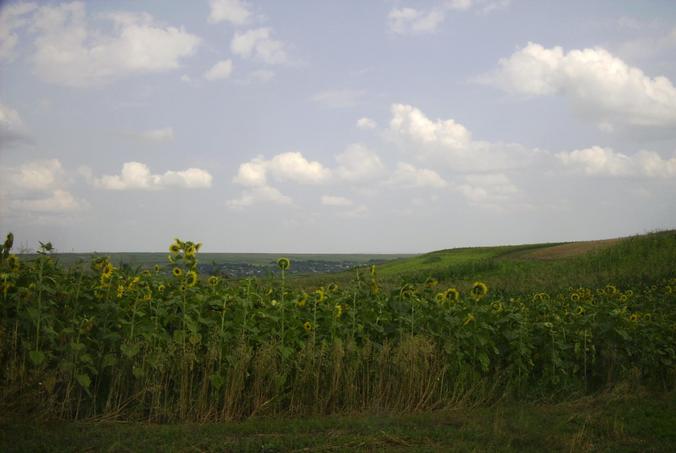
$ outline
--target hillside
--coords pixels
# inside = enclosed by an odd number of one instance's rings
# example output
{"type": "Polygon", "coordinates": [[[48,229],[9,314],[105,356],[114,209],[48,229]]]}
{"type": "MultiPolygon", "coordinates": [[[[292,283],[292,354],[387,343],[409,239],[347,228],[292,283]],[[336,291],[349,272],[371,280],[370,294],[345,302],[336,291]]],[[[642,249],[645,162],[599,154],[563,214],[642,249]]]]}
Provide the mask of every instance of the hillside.
{"type": "MultiPolygon", "coordinates": [[[[676,271],[676,229],[608,240],[488,247],[460,248],[436,251],[418,256],[390,261],[377,267],[377,274],[381,283],[389,287],[403,283],[422,283],[431,277],[443,284],[461,287],[470,285],[476,280],[485,281],[493,288],[506,292],[526,292],[530,290],[559,290],[581,285],[600,286],[614,282],[622,282],[627,285],[657,282],[666,278],[673,277],[676,271]]],[[[299,277],[296,281],[306,284],[322,285],[331,282],[346,283],[355,278],[355,271],[324,275],[299,277]]],[[[366,267],[361,267],[360,272],[367,272],[366,267]]]]}

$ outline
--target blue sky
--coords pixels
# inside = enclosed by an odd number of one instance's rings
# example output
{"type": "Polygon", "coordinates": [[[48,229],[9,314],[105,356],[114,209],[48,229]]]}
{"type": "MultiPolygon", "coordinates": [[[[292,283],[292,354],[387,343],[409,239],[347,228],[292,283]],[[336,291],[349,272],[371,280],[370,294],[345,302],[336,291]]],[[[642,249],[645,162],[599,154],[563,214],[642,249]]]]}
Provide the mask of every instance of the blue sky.
{"type": "Polygon", "coordinates": [[[275,252],[418,252],[460,246],[605,238],[676,226],[676,7],[669,1],[580,1],[468,0],[408,1],[378,0],[342,2],[206,0],[191,2],[118,1],[61,2],[4,2],[0,10],[0,232],[14,231],[18,244],[34,247],[38,240],[53,242],[62,251],[162,251],[174,237],[204,242],[206,251],[275,252]]]}

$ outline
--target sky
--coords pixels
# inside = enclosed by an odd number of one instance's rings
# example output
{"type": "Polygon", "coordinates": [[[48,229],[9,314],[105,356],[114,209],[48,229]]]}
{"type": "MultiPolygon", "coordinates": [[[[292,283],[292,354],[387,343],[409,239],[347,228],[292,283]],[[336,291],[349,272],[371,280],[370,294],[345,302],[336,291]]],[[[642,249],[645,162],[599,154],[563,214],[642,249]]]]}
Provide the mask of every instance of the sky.
{"type": "Polygon", "coordinates": [[[454,247],[602,239],[676,227],[676,4],[670,0],[621,1],[485,0],[290,0],[100,1],[78,2],[0,2],[0,235],[13,231],[18,248],[35,249],[39,241],[51,241],[58,251],[164,251],[175,237],[204,243],[205,252],[414,253],[454,247]]]}

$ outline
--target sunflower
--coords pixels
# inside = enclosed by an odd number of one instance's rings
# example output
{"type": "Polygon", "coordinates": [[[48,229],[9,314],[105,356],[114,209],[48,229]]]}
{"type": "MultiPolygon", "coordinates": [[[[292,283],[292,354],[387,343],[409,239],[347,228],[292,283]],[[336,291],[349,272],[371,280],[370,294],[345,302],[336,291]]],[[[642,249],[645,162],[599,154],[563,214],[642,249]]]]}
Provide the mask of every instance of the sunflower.
{"type": "Polygon", "coordinates": [[[338,290],[338,285],[336,283],[332,283],[328,285],[327,290],[330,292],[334,292],[338,290]]]}
{"type": "Polygon", "coordinates": [[[147,302],[152,300],[152,293],[149,291],[145,293],[143,297],[143,300],[147,302]]]}
{"type": "Polygon", "coordinates": [[[437,304],[441,306],[442,305],[446,302],[447,298],[445,292],[440,292],[435,295],[435,300],[437,303],[437,304]]]}
{"type": "Polygon", "coordinates": [[[181,277],[183,273],[182,269],[178,267],[174,267],[172,270],[172,274],[177,278],[181,277]]]}
{"type": "Polygon", "coordinates": [[[158,287],[158,291],[161,293],[163,293],[165,290],[165,286],[162,284],[161,283],[158,287]]]}
{"type": "Polygon", "coordinates": [[[343,308],[342,305],[338,304],[335,307],[335,315],[336,319],[340,319],[340,316],[341,318],[343,312],[343,308]]]}
{"type": "Polygon", "coordinates": [[[285,257],[282,257],[277,260],[277,264],[280,269],[284,271],[288,269],[290,266],[290,261],[289,259],[285,257]]]}
{"type": "Polygon", "coordinates": [[[20,264],[19,258],[15,255],[12,254],[7,257],[7,261],[9,266],[11,270],[16,271],[18,271],[20,264]]]}
{"type": "Polygon", "coordinates": [[[210,276],[208,279],[208,284],[211,286],[215,286],[218,284],[219,280],[217,276],[210,276]]]}
{"type": "Polygon", "coordinates": [[[581,306],[578,306],[575,311],[576,315],[581,315],[585,313],[585,309],[581,306]]]}
{"type": "Polygon", "coordinates": [[[159,273],[161,269],[160,265],[159,264],[155,264],[154,267],[154,271],[157,273],[159,273]]]}
{"type": "Polygon", "coordinates": [[[477,281],[473,285],[471,292],[473,298],[478,301],[479,300],[486,296],[488,292],[488,288],[486,284],[482,282],[477,281]]]}
{"type": "Polygon", "coordinates": [[[313,327],[311,323],[308,321],[306,321],[303,325],[304,330],[307,332],[308,332],[312,331],[313,327]]]}
{"type": "Polygon", "coordinates": [[[438,280],[432,277],[428,277],[425,282],[425,286],[428,288],[433,288],[437,286],[439,282],[438,281],[438,280]]]}
{"type": "Polygon", "coordinates": [[[315,294],[316,302],[322,302],[325,300],[326,296],[324,288],[323,287],[318,289],[314,292],[315,294]]]}
{"type": "Polygon", "coordinates": [[[194,245],[190,244],[186,249],[185,253],[186,257],[191,258],[192,258],[195,256],[196,252],[196,248],[194,245]]]}
{"type": "Polygon", "coordinates": [[[634,313],[630,315],[629,320],[632,322],[636,322],[638,321],[640,317],[638,313],[634,313]]]}
{"type": "Polygon", "coordinates": [[[117,298],[122,298],[124,294],[125,290],[125,289],[124,285],[118,285],[117,290],[117,295],[116,293],[117,298]]]}
{"type": "Polygon", "coordinates": [[[305,306],[308,298],[308,294],[304,292],[303,293],[302,295],[296,302],[297,307],[302,308],[305,306]]]}
{"type": "Polygon", "coordinates": [[[104,278],[109,278],[112,276],[113,270],[113,266],[112,264],[108,262],[103,268],[102,271],[102,276],[106,277],[104,278]]]}
{"type": "Polygon", "coordinates": [[[580,295],[577,293],[572,293],[570,297],[571,301],[576,302],[578,302],[580,299],[580,295]]]}
{"type": "Polygon", "coordinates": [[[180,245],[175,242],[171,244],[169,248],[170,253],[174,255],[179,253],[180,249],[180,245]]]}
{"type": "Polygon", "coordinates": [[[198,280],[198,277],[196,272],[191,270],[186,275],[187,286],[191,287],[195,286],[198,280]]]}
{"type": "Polygon", "coordinates": [[[445,294],[446,298],[450,300],[452,302],[458,302],[460,298],[460,292],[455,288],[450,288],[446,290],[445,294]]]}
{"type": "Polygon", "coordinates": [[[503,306],[501,302],[497,301],[491,304],[491,306],[496,313],[499,313],[503,311],[503,306]]]}

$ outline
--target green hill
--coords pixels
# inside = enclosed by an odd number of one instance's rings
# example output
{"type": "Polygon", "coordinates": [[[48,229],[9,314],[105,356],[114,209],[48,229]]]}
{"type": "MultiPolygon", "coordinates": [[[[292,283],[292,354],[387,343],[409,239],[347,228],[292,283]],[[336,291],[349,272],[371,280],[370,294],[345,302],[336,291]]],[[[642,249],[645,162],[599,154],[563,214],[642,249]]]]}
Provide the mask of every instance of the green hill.
{"type": "MultiPolygon", "coordinates": [[[[437,279],[441,285],[465,287],[478,280],[488,283],[491,288],[505,292],[554,291],[580,285],[599,286],[611,283],[620,285],[651,284],[676,275],[676,229],[617,239],[594,241],[448,249],[391,261],[377,267],[378,280],[386,286],[394,286],[404,283],[423,283],[429,278],[437,279]]],[[[344,283],[355,278],[355,271],[315,276],[299,277],[296,282],[318,286],[332,282],[344,283]]],[[[358,270],[364,274],[368,268],[363,267],[358,270]]]]}

